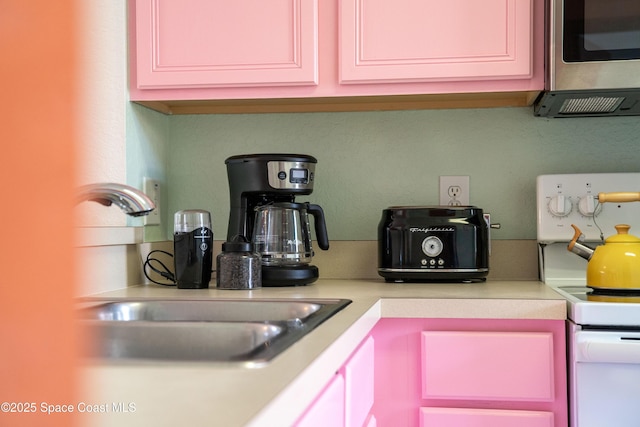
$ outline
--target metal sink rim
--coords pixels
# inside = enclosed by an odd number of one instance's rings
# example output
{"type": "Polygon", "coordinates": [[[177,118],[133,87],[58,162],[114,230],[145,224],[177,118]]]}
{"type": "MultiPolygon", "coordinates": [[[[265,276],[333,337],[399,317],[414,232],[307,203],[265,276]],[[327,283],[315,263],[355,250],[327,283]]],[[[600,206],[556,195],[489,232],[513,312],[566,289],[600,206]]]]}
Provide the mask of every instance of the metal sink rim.
{"type": "Polygon", "coordinates": [[[122,299],[97,302],[80,311],[81,314],[99,312],[97,318],[91,317],[83,317],[88,320],[115,321],[123,322],[132,321],[154,321],[158,322],[193,321],[203,321],[207,322],[222,321],[284,321],[303,320],[317,312],[325,312],[327,308],[339,304],[341,300],[327,299],[295,299],[291,300],[283,299],[177,299],[155,298],[153,299],[122,299]],[[254,311],[257,304],[263,304],[261,314],[250,312],[228,312],[231,305],[243,307],[254,306],[250,309],[254,311]],[[299,307],[286,313],[278,312],[273,306],[283,304],[287,307],[293,304],[297,306],[310,306],[310,310],[305,307],[299,307]],[[214,310],[214,305],[222,305],[217,310],[224,309],[228,311],[222,316],[214,310]],[[271,306],[266,314],[264,304],[271,306]],[[173,318],[169,318],[172,314],[166,311],[173,311],[173,318]],[[188,305],[189,311],[183,310],[188,305]]]}

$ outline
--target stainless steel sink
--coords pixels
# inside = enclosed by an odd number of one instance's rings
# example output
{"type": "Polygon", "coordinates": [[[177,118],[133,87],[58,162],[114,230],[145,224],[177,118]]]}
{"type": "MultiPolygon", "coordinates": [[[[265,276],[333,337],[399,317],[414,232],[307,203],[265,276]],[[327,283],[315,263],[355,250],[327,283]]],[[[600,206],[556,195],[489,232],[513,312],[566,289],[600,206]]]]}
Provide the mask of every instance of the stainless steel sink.
{"type": "Polygon", "coordinates": [[[205,361],[211,362],[242,363],[248,366],[260,366],[272,359],[351,302],[343,299],[283,300],[154,300],[127,300],[96,303],[80,310],[81,321],[95,339],[88,356],[92,358],[122,360],[205,361]]]}

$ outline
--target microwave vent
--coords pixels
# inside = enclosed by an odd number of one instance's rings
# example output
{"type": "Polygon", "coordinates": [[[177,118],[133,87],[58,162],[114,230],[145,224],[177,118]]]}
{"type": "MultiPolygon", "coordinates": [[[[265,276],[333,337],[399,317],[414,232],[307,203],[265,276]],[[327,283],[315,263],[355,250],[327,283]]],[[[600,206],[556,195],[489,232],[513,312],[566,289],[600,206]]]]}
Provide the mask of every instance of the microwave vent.
{"type": "Polygon", "coordinates": [[[628,89],[610,89],[543,92],[536,101],[534,107],[534,115],[541,117],[555,117],[560,118],[589,117],[624,116],[640,116],[640,88],[630,88],[628,89]]]}
{"type": "Polygon", "coordinates": [[[559,114],[583,114],[606,113],[611,113],[615,111],[624,100],[624,97],[611,97],[593,96],[595,97],[583,98],[569,98],[564,101],[559,110],[559,114]]]}

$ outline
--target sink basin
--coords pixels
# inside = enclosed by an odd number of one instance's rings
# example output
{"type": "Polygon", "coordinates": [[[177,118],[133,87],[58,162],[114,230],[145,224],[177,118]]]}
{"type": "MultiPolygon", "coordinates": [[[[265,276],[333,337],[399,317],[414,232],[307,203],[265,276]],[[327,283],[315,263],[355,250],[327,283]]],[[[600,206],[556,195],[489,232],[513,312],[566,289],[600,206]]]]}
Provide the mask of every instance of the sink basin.
{"type": "Polygon", "coordinates": [[[188,323],[184,322],[166,323],[135,322],[131,324],[97,324],[87,325],[99,339],[90,356],[114,359],[144,359],[206,361],[235,361],[250,360],[253,353],[262,348],[285,331],[281,326],[265,323],[188,323]]]}
{"type": "Polygon", "coordinates": [[[248,366],[260,366],[268,362],[343,308],[352,301],[343,299],[285,300],[155,300],[126,300],[95,303],[80,310],[80,319],[90,335],[96,338],[87,355],[92,358],[118,360],[205,361],[209,362],[242,363],[248,366]]]}

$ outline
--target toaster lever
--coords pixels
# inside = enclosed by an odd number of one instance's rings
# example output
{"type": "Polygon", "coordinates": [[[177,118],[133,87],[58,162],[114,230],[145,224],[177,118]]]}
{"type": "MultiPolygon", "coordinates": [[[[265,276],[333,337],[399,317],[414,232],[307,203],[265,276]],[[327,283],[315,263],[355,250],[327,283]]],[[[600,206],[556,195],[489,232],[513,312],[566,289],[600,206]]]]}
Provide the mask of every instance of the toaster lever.
{"type": "Polygon", "coordinates": [[[491,236],[490,229],[500,229],[502,224],[498,223],[492,224],[491,221],[491,214],[489,213],[484,213],[483,215],[489,229],[488,232],[488,251],[489,257],[491,254],[491,236]]]}

